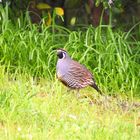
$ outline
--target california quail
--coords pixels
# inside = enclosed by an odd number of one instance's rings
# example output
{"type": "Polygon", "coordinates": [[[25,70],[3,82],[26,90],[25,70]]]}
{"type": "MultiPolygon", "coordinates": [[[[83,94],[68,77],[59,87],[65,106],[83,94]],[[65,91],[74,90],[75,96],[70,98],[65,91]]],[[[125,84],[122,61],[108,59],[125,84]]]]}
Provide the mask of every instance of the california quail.
{"type": "Polygon", "coordinates": [[[96,84],[92,74],[91,73],[86,67],[75,61],[71,59],[67,52],[65,50],[61,49],[57,49],[57,54],[58,58],[56,70],[57,77],[63,84],[72,89],[80,89],[85,87],[89,85],[90,86],[97,90],[101,95],[103,93],[101,92],[96,84]]]}

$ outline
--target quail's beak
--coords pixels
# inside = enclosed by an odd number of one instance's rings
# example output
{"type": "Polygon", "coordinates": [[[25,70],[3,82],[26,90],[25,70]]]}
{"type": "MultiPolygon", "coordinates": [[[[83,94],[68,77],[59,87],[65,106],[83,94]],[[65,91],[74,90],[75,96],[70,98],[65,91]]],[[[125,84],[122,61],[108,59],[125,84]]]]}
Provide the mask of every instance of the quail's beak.
{"type": "Polygon", "coordinates": [[[53,48],[53,51],[55,51],[58,58],[62,58],[63,57],[62,50],[57,48],[53,48]]]}
{"type": "Polygon", "coordinates": [[[59,58],[60,51],[58,50],[57,49],[56,53],[59,58]]]}

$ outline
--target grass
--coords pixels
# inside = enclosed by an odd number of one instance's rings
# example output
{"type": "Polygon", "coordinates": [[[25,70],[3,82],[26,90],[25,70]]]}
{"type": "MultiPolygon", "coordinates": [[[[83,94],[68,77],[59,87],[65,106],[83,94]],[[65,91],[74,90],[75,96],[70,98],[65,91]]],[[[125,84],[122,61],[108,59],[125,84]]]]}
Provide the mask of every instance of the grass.
{"type": "Polygon", "coordinates": [[[140,31],[139,24],[135,25],[130,31],[126,32],[122,31],[119,29],[113,29],[109,26],[100,26],[96,28],[90,27],[85,27],[81,30],[71,31],[63,27],[55,25],[48,27],[31,25],[26,18],[21,18],[13,22],[9,17],[8,7],[4,8],[6,9],[0,8],[1,17],[0,20],[0,100],[0,139],[9,140],[31,139],[35,140],[50,139],[84,139],[107,140],[131,140],[140,140],[140,103],[139,99],[140,83],[139,76],[140,62],[140,41],[137,40],[140,31]],[[80,96],[78,99],[76,93],[70,92],[59,82],[57,80],[55,75],[56,55],[53,49],[56,48],[65,48],[73,58],[86,65],[94,75],[97,82],[100,87],[105,94],[105,96],[99,96],[96,91],[90,88],[87,88],[80,91],[80,96]],[[138,31],[133,33],[133,29],[137,27],[138,31]],[[109,93],[113,96],[108,96],[109,93]]]}
{"type": "Polygon", "coordinates": [[[31,139],[35,140],[50,139],[79,139],[112,140],[129,140],[131,139],[136,140],[140,140],[140,130],[139,123],[140,119],[139,113],[140,103],[133,99],[126,99],[126,97],[119,97],[118,99],[111,97],[105,98],[101,96],[98,97],[96,91],[92,90],[89,88],[81,90],[81,97],[77,99],[76,94],[71,92],[67,92],[66,88],[56,80],[54,82],[42,79],[41,78],[39,82],[30,77],[19,75],[15,81],[12,77],[9,81],[9,75],[5,73],[5,74],[1,76],[0,81],[0,135],[1,139],[9,140],[16,139],[31,139]],[[86,98],[82,95],[87,94],[90,97],[86,98]]]}
{"type": "Polygon", "coordinates": [[[140,67],[140,46],[139,48],[140,42],[136,39],[140,36],[139,32],[140,32],[139,24],[134,25],[128,32],[121,31],[120,29],[113,29],[109,26],[100,26],[96,28],[90,27],[86,27],[82,30],[76,31],[71,31],[63,27],[55,25],[46,27],[42,26],[38,27],[33,25],[29,22],[28,18],[19,18],[13,22],[9,17],[8,7],[4,8],[6,9],[1,8],[1,18],[0,22],[2,26],[0,28],[0,65],[4,65],[6,70],[12,73],[23,73],[31,75],[35,77],[46,77],[49,79],[53,80],[54,75],[55,71],[56,59],[56,55],[53,49],[56,48],[65,48],[74,59],[87,66],[95,76],[97,80],[97,83],[101,86],[104,91],[110,94],[115,94],[118,92],[123,94],[139,96],[140,85],[140,81],[138,77],[140,75],[139,71],[140,67]]]}
{"type": "Polygon", "coordinates": [[[52,48],[65,48],[73,58],[84,64],[94,73],[98,83],[104,90],[104,91],[113,93],[118,92],[124,93],[129,95],[133,94],[138,96],[139,94],[140,81],[138,77],[139,73],[140,65],[139,63],[140,57],[139,41],[131,41],[131,34],[128,38],[128,33],[113,30],[109,27],[100,27],[96,29],[90,27],[85,30],[87,31],[70,31],[62,27],[56,26],[57,33],[51,33],[51,27],[46,28],[42,27],[42,32],[38,32],[38,28],[34,26],[30,26],[33,28],[19,27],[15,26],[10,28],[8,25],[9,28],[3,29],[0,37],[1,45],[0,51],[1,65],[4,65],[8,71],[15,73],[17,72],[22,73],[27,73],[33,76],[43,77],[47,77],[49,79],[53,79],[55,71],[56,59],[56,55],[52,48]]]}

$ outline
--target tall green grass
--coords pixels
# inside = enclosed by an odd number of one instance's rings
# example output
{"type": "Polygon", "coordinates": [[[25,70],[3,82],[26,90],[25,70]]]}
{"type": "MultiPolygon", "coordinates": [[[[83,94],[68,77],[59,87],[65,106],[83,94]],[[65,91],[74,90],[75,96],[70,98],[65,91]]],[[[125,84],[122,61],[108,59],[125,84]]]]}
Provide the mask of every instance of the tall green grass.
{"type": "MultiPolygon", "coordinates": [[[[125,32],[118,29],[113,29],[109,26],[100,26],[96,28],[90,27],[84,27],[84,29],[75,31],[71,31],[63,27],[53,25],[53,31],[51,26],[47,27],[41,26],[39,27],[31,24],[26,16],[21,18],[13,22],[8,15],[8,7],[4,8],[6,9],[0,8],[1,17],[0,24],[1,22],[0,33],[0,65],[3,65],[5,67],[5,71],[12,74],[17,74],[22,73],[31,75],[35,77],[45,77],[43,78],[54,80],[55,75],[56,55],[52,48],[65,48],[73,58],[87,66],[94,74],[97,82],[105,92],[109,92],[113,94],[119,93],[126,94],[134,95],[139,95],[140,85],[140,79],[138,78],[140,75],[140,41],[136,40],[133,35],[133,30],[130,30],[130,32],[125,32]]],[[[139,28],[139,24],[135,28],[139,28]]]]}

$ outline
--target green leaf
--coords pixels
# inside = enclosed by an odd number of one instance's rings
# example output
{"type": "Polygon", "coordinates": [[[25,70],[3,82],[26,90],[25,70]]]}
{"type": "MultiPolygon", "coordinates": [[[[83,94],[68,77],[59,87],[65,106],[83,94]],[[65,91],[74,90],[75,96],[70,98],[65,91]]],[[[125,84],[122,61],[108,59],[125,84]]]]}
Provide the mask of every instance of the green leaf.
{"type": "Polygon", "coordinates": [[[37,9],[41,10],[46,9],[50,9],[51,7],[51,6],[45,3],[39,3],[36,5],[37,9]]]}

